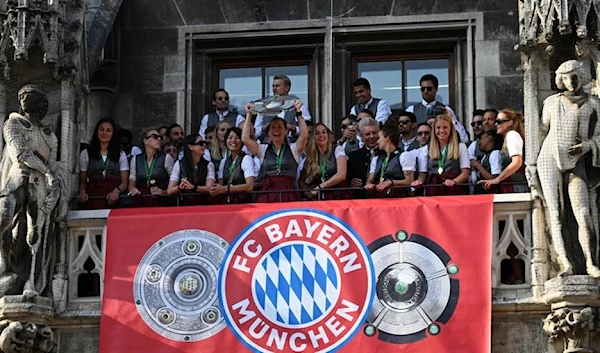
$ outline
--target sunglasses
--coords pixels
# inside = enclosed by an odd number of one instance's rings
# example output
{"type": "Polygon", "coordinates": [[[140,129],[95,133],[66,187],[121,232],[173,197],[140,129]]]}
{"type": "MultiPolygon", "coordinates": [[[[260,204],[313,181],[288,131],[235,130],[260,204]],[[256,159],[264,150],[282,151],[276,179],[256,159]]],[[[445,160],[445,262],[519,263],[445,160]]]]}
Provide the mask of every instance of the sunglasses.
{"type": "Polygon", "coordinates": [[[190,145],[203,146],[205,146],[207,142],[203,140],[198,141],[193,143],[190,143],[190,145]]]}
{"type": "Polygon", "coordinates": [[[434,87],[428,86],[424,87],[420,87],[421,92],[430,91],[431,91],[435,88],[434,87]]]}
{"type": "Polygon", "coordinates": [[[156,134],[151,134],[147,136],[146,135],[145,139],[151,138],[156,139],[160,141],[164,140],[162,139],[164,138],[160,135],[156,134]]]}
{"type": "Polygon", "coordinates": [[[473,127],[478,126],[483,126],[483,121],[473,121],[475,122],[471,122],[471,126],[473,127]]]}
{"type": "Polygon", "coordinates": [[[229,101],[229,97],[217,97],[217,100],[220,101],[229,101]]]}
{"type": "Polygon", "coordinates": [[[506,119],[504,120],[500,119],[496,119],[495,122],[496,125],[500,125],[507,122],[511,121],[512,120],[506,119]]]}
{"type": "Polygon", "coordinates": [[[343,124],[341,125],[341,129],[346,129],[346,128],[354,126],[354,124],[352,123],[350,124],[343,124]]]}
{"type": "Polygon", "coordinates": [[[410,120],[399,120],[398,123],[402,125],[406,125],[410,123],[410,120]]]}
{"type": "Polygon", "coordinates": [[[426,136],[432,134],[428,131],[420,131],[422,132],[418,132],[416,133],[420,136],[426,136]]]}

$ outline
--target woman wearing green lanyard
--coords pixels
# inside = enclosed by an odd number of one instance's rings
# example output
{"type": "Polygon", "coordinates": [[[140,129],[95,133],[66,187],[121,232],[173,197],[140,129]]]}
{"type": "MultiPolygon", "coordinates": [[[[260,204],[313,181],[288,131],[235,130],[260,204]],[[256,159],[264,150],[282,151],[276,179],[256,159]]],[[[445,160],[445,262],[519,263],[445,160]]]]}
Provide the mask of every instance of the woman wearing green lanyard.
{"type": "Polygon", "coordinates": [[[411,153],[407,152],[401,152],[397,147],[399,143],[400,136],[397,127],[385,125],[379,132],[378,144],[379,152],[377,156],[372,159],[365,189],[369,191],[375,191],[375,197],[401,197],[408,196],[409,187],[414,180],[415,164],[415,159],[411,153]]]}
{"type": "Polygon", "coordinates": [[[127,189],[127,180],[129,172],[129,166],[126,155],[121,149],[117,135],[116,126],[111,119],[100,119],[96,125],[89,147],[80,153],[80,176],[78,200],[82,209],[101,209],[117,207],[120,194],[127,189]]]}
{"type": "Polygon", "coordinates": [[[351,198],[351,193],[347,190],[321,191],[322,189],[347,187],[346,179],[347,163],[348,158],[346,155],[342,146],[336,146],[330,130],[323,124],[319,123],[314,126],[312,134],[307,147],[307,156],[302,170],[298,182],[301,189],[313,189],[305,192],[305,196],[309,199],[320,200],[332,199],[334,200],[351,198]]]}
{"type": "Polygon", "coordinates": [[[167,196],[167,189],[170,174],[173,168],[174,161],[171,155],[161,152],[161,145],[162,137],[156,129],[149,129],[142,134],[143,149],[143,153],[132,157],[130,163],[129,194],[134,197],[133,207],[145,207],[168,206],[168,198],[162,196],[167,196]]]}
{"type": "Polygon", "coordinates": [[[210,190],[211,196],[216,197],[220,195],[224,195],[223,202],[228,203],[243,203],[250,202],[250,192],[254,190],[254,185],[256,174],[254,166],[254,161],[251,155],[247,155],[242,151],[243,145],[241,141],[242,130],[236,127],[232,127],[227,130],[224,137],[227,150],[226,158],[221,160],[218,171],[218,184],[214,184],[210,190]]]}
{"type": "Polygon", "coordinates": [[[433,127],[434,133],[431,138],[428,148],[423,148],[419,159],[419,178],[411,185],[416,188],[425,184],[425,195],[429,196],[450,195],[457,195],[468,194],[468,188],[456,184],[466,183],[471,170],[468,150],[465,144],[460,142],[458,135],[453,125],[452,117],[445,115],[439,115],[435,118],[433,127]]]}
{"type": "Polygon", "coordinates": [[[297,99],[294,106],[300,131],[297,141],[293,143],[287,143],[288,129],[285,120],[275,116],[270,123],[268,128],[271,144],[258,144],[251,136],[253,130],[252,122],[253,106],[252,102],[246,106],[247,116],[242,133],[242,141],[253,155],[259,158],[261,165],[258,187],[259,191],[275,191],[258,194],[256,202],[264,202],[297,201],[299,197],[295,184],[300,155],[305,149],[308,138],[308,130],[301,111],[303,103],[297,99]]]}

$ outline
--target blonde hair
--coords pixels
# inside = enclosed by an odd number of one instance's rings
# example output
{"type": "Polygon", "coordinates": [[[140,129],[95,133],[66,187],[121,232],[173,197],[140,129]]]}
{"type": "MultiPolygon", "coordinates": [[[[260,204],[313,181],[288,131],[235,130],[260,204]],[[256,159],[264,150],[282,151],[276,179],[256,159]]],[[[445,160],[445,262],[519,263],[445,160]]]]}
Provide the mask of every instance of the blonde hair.
{"type": "Polygon", "coordinates": [[[453,160],[457,160],[459,157],[459,143],[460,143],[456,129],[454,127],[453,120],[451,116],[444,114],[436,116],[433,125],[433,132],[431,135],[429,146],[429,158],[432,160],[438,160],[441,158],[440,149],[440,144],[437,135],[435,135],[435,127],[438,122],[443,121],[447,122],[450,126],[450,133],[447,147],[448,149],[447,158],[453,160]]]}
{"type": "Polygon", "coordinates": [[[305,163],[303,168],[305,176],[312,182],[315,178],[319,176],[321,172],[319,162],[321,157],[321,153],[319,148],[316,142],[315,137],[316,129],[320,126],[324,126],[328,135],[328,142],[326,154],[325,158],[329,158],[330,154],[333,153],[334,145],[332,135],[332,133],[328,127],[321,123],[317,123],[314,127],[310,135],[307,148],[307,155],[305,163]]]}
{"type": "Polygon", "coordinates": [[[231,127],[233,127],[228,121],[224,120],[218,123],[215,127],[215,136],[216,138],[212,144],[210,150],[211,159],[217,161],[221,161],[222,157],[223,159],[222,153],[220,147],[220,142],[218,138],[218,131],[221,125],[223,124],[227,124],[231,127]]]}
{"type": "MultiPolygon", "coordinates": [[[[523,140],[525,139],[524,121],[524,117],[522,113],[517,112],[513,109],[502,109],[499,113],[505,114],[507,118],[513,122],[512,127],[511,125],[510,130],[514,130],[514,131],[518,132],[523,140]]],[[[507,153],[506,140],[505,138],[501,151],[503,153],[507,153]]]]}

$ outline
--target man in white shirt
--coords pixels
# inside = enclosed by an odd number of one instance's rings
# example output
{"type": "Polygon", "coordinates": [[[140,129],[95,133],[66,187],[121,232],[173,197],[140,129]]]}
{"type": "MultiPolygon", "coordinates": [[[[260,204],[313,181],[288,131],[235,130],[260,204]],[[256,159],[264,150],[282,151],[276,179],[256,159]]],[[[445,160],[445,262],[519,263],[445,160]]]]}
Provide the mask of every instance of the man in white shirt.
{"type": "Polygon", "coordinates": [[[367,109],[373,113],[375,120],[382,124],[384,124],[392,113],[389,103],[382,99],[371,97],[371,87],[369,81],[364,78],[360,78],[353,82],[353,86],[354,94],[357,100],[357,104],[352,107],[349,114],[357,116],[362,110],[367,109]]]}
{"type": "Polygon", "coordinates": [[[215,111],[208,114],[204,115],[201,121],[199,133],[205,141],[206,139],[205,132],[208,127],[215,126],[220,122],[224,120],[228,121],[233,127],[239,127],[246,119],[241,115],[231,112],[229,108],[229,93],[220,87],[213,95],[212,100],[212,105],[215,107],[215,111]]]}
{"type": "Polygon", "coordinates": [[[406,110],[407,112],[411,112],[415,114],[417,118],[417,123],[426,122],[429,117],[434,116],[441,113],[442,109],[446,109],[451,116],[452,117],[454,126],[462,142],[466,144],[469,140],[467,133],[463,125],[460,123],[451,107],[442,104],[436,101],[436,95],[438,91],[439,82],[436,76],[430,74],[426,74],[420,78],[420,87],[423,99],[421,103],[409,106],[406,110]]]}
{"type": "MultiPolygon", "coordinates": [[[[275,75],[272,86],[273,95],[278,96],[289,95],[291,88],[291,80],[286,75],[275,75]]],[[[277,116],[285,120],[287,124],[287,128],[290,133],[295,135],[299,134],[299,128],[297,124],[297,115],[293,109],[292,110],[280,112],[277,116]]],[[[268,126],[272,118],[273,117],[265,117],[260,114],[258,114],[256,118],[254,126],[256,131],[256,137],[261,140],[267,134],[268,126]]],[[[312,119],[310,114],[306,105],[302,105],[301,114],[306,122],[312,119]]]]}

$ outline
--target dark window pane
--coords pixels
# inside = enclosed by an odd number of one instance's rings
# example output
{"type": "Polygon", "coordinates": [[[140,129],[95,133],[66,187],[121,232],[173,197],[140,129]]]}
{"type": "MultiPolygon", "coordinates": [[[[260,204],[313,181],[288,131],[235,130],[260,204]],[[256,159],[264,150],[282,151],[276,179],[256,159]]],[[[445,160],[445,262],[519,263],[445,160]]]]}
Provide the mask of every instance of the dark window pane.
{"type": "Polygon", "coordinates": [[[237,108],[238,112],[244,112],[244,107],[246,103],[262,98],[262,75],[260,66],[255,68],[242,68],[220,69],[219,72],[219,86],[228,91],[230,99],[230,105],[237,108]]]}
{"type": "Polygon", "coordinates": [[[371,89],[371,93],[373,97],[384,99],[389,103],[392,109],[402,109],[402,61],[389,61],[387,62],[366,62],[358,63],[358,77],[363,77],[370,81],[371,89]]]}
{"type": "Polygon", "coordinates": [[[436,100],[441,103],[448,105],[449,103],[449,59],[435,59],[433,60],[421,60],[405,61],[405,66],[407,82],[407,106],[418,103],[422,101],[419,82],[421,77],[426,74],[433,74],[438,78],[439,84],[436,100]]]}

